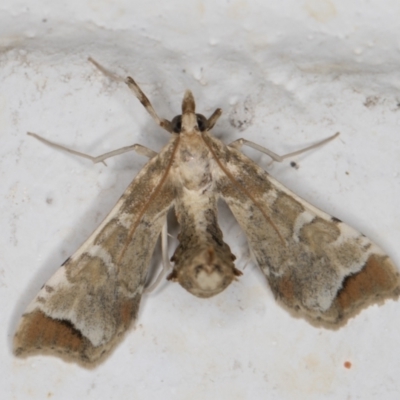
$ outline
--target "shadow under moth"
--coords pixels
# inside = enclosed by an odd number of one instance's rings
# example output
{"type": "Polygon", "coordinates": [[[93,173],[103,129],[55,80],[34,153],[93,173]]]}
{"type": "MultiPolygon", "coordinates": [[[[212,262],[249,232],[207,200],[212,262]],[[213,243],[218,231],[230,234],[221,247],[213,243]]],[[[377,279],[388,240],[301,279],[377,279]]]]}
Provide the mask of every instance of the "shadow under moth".
{"type": "MultiPolygon", "coordinates": [[[[393,263],[380,248],[359,232],[306,202],[274,179],[240,151],[241,145],[248,145],[264,152],[279,162],[284,158],[260,146],[241,138],[227,146],[212,135],[211,131],[222,111],[218,108],[208,119],[195,112],[195,102],[191,92],[186,90],[182,103],[182,114],[169,121],[158,116],[146,96],[132,78],[128,77],[125,82],[157,123],[171,135],[168,144],[158,153],[139,145],[133,145],[95,158],[69,149],[63,149],[99,163],[112,156],[134,150],[151,158],[128,187],[111,212],[87,240],[58,270],[42,288],[22,317],[15,335],[14,350],[16,355],[53,354],[86,366],[94,365],[103,360],[121,339],[136,318],[154,248],[165,223],[168,211],[173,207],[180,227],[179,243],[171,260],[175,263],[167,279],[177,282],[191,294],[203,298],[217,295],[242,274],[234,265],[235,257],[225,242],[217,220],[217,202],[220,198],[227,204],[246,235],[253,259],[262,270],[276,299],[294,314],[305,318],[314,325],[336,329],[365,307],[389,298],[396,299],[400,294],[399,274],[393,263]]],[[[90,60],[107,75],[112,75],[94,61],[90,60]]],[[[30,134],[47,143],[52,143],[34,134],[30,134]]]]}

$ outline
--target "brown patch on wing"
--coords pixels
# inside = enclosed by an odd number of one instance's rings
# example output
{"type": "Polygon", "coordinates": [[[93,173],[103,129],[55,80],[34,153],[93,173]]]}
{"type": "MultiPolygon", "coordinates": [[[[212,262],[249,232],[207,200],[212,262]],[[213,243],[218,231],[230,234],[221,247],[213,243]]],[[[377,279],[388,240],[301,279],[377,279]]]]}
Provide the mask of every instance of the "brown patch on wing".
{"type": "Polygon", "coordinates": [[[108,278],[109,280],[109,275],[107,267],[102,259],[95,257],[89,256],[88,254],[84,253],[75,263],[70,265],[76,266],[73,268],[66,268],[66,275],[70,283],[79,283],[86,282],[88,286],[93,287],[104,287],[107,283],[108,278]],[[78,268],[80,264],[82,267],[78,268]]]}
{"type": "Polygon", "coordinates": [[[52,349],[57,352],[74,353],[83,353],[84,349],[87,345],[88,340],[83,337],[80,332],[73,327],[71,323],[63,320],[55,320],[46,316],[42,311],[38,310],[24,316],[21,326],[15,338],[15,354],[19,356],[27,354],[37,350],[46,349],[52,349]]]}
{"type": "Polygon", "coordinates": [[[363,309],[373,304],[380,304],[387,299],[397,299],[400,294],[400,283],[399,274],[390,260],[387,256],[380,256],[373,254],[368,259],[363,268],[357,273],[345,277],[343,281],[342,287],[338,292],[330,308],[324,312],[307,308],[302,302],[297,293],[298,286],[294,277],[289,272],[280,277],[269,277],[269,281],[272,289],[276,296],[291,313],[296,316],[303,316],[313,325],[332,329],[341,327],[346,324],[349,319],[357,314],[363,309]]]}
{"type": "Polygon", "coordinates": [[[36,310],[31,313],[24,315],[14,339],[14,352],[16,356],[23,357],[38,354],[60,356],[65,360],[75,362],[87,368],[96,366],[99,362],[103,360],[115,346],[123,337],[123,335],[136,317],[139,307],[140,295],[133,299],[127,299],[121,303],[116,311],[119,312],[119,324],[115,335],[106,344],[95,347],[73,324],[66,320],[58,320],[49,317],[40,310],[36,310]]]}
{"type": "Polygon", "coordinates": [[[376,302],[376,300],[399,296],[398,278],[398,274],[391,264],[388,258],[383,256],[371,255],[364,266],[361,271],[348,277],[344,280],[342,289],[339,292],[334,304],[341,309],[344,313],[370,304],[376,302]]]}
{"type": "Polygon", "coordinates": [[[278,282],[275,289],[278,294],[279,292],[279,296],[284,298],[286,303],[291,303],[293,304],[295,300],[295,294],[294,283],[290,276],[291,275],[284,275],[278,282]]]}
{"type": "Polygon", "coordinates": [[[131,323],[132,319],[136,317],[138,310],[139,302],[125,301],[120,306],[119,313],[120,311],[120,318],[123,326],[127,329],[131,323]]]}
{"type": "Polygon", "coordinates": [[[304,211],[304,207],[297,201],[293,198],[282,192],[280,192],[273,204],[272,208],[274,219],[291,231],[293,230],[297,219],[302,212],[304,211]]]}
{"type": "Polygon", "coordinates": [[[309,223],[304,225],[301,230],[299,236],[299,240],[303,241],[309,245],[313,249],[315,253],[325,249],[325,246],[336,241],[340,235],[340,229],[334,224],[319,217],[317,217],[309,223]]]}

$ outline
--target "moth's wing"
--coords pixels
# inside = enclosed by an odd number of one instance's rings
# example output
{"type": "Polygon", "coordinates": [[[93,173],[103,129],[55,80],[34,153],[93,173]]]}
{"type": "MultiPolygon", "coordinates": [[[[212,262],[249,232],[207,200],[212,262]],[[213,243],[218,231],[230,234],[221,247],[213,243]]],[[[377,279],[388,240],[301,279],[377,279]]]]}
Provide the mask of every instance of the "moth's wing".
{"type": "Polygon", "coordinates": [[[128,187],[109,215],[73,256],[68,259],[54,275],[42,288],[21,319],[14,340],[14,350],[17,355],[24,356],[36,353],[52,353],[82,364],[90,364],[99,360],[111,350],[136,317],[151,257],[167,212],[174,200],[174,189],[167,177],[174,149],[173,141],[156,156],[150,160],[128,187]]]}
{"type": "Polygon", "coordinates": [[[246,234],[253,256],[266,276],[276,298],[297,314],[305,317],[314,324],[331,328],[341,326],[351,317],[370,304],[377,303],[388,298],[398,298],[400,291],[399,272],[387,255],[376,245],[363,235],[339,220],[328,215],[305,201],[271,177],[262,169],[237,150],[226,146],[216,139],[209,137],[208,141],[220,163],[218,183],[218,189],[246,234]]]}

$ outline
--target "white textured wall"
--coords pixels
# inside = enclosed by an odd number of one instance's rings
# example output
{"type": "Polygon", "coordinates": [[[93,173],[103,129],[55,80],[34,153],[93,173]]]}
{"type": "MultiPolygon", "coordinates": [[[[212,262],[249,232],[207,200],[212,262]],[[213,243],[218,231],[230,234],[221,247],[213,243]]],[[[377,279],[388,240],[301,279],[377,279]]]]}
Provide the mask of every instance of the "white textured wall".
{"type": "MultiPolygon", "coordinates": [[[[189,87],[196,96],[199,112],[209,115],[217,106],[225,110],[214,133],[227,142],[243,137],[258,142],[281,154],[298,149],[340,131],[342,136],[327,146],[295,158],[300,169],[291,168],[289,161],[269,168],[272,175],[310,202],[354,226],[382,246],[400,267],[400,2],[393,0],[192,1],[68,1],[41,0],[31,1],[3,0],[0,5],[0,326],[0,390],[2,399],[118,399],[397,399],[400,388],[400,303],[388,302],[382,307],[370,307],[338,332],[314,328],[302,320],[294,319],[275,302],[262,276],[249,260],[244,238],[228,211],[221,209],[222,227],[245,275],[221,295],[205,301],[190,296],[177,285],[168,284],[143,300],[139,322],[107,361],[92,372],[51,357],[38,357],[18,361],[11,354],[12,337],[19,317],[40,287],[101,221],[146,160],[132,153],[112,159],[106,167],[53,150],[25,135],[29,130],[58,142],[95,155],[136,142],[158,151],[167,141],[167,134],[158,128],[124,85],[109,82],[85,60],[90,55],[120,75],[132,75],[146,92],[161,115],[170,118],[179,113],[183,91],[189,87]]],[[[254,151],[245,151],[266,168],[269,158],[254,151]]]]}

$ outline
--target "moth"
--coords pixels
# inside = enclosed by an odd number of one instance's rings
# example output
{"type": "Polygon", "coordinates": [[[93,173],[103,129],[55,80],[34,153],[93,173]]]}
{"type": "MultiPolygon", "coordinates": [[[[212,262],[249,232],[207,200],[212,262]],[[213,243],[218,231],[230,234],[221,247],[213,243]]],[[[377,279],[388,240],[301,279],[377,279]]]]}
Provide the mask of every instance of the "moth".
{"type": "MultiPolygon", "coordinates": [[[[262,150],[278,161],[284,158],[242,138],[226,146],[210,132],[222,113],[219,108],[208,118],[195,112],[195,101],[191,92],[186,90],[182,103],[182,113],[170,121],[159,117],[146,96],[132,78],[128,77],[125,82],[155,121],[170,134],[170,140],[158,154],[137,144],[97,157],[85,156],[97,162],[132,149],[151,158],[128,187],[110,213],[88,239],[58,270],[42,288],[22,317],[15,335],[14,350],[17,356],[49,353],[86,366],[97,364],[105,358],[121,339],[137,316],[152,254],[169,210],[173,207],[180,226],[179,243],[171,260],[174,266],[167,279],[178,283],[191,294],[201,298],[217,295],[243,274],[234,265],[235,257],[224,239],[217,220],[217,202],[220,198],[226,203],[246,235],[253,259],[262,270],[276,299],[294,315],[303,317],[314,325],[329,328],[339,328],[363,308],[390,298],[397,299],[400,293],[399,272],[387,255],[368,238],[339,220],[314,207],[282,185],[240,151],[243,144],[262,150]]],[[[104,72],[104,68],[91,61],[104,72]]]]}

